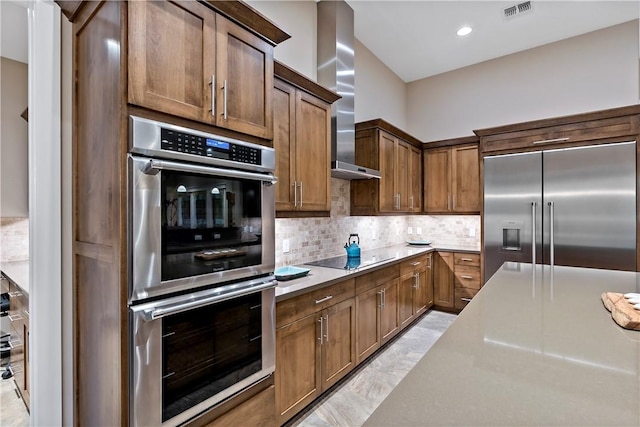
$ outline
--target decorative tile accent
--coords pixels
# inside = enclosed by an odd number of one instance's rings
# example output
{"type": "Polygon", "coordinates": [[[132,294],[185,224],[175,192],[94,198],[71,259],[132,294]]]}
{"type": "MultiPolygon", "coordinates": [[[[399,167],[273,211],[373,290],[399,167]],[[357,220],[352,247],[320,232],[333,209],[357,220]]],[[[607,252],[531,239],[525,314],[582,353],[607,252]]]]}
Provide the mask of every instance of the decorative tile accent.
{"type": "Polygon", "coordinates": [[[15,261],[25,260],[29,259],[29,222],[28,218],[1,217],[0,220],[0,262],[15,261]]]}
{"type": "Polygon", "coordinates": [[[358,233],[360,240],[360,245],[363,250],[373,249],[400,244],[409,239],[429,239],[436,243],[444,243],[468,245],[479,245],[480,217],[476,215],[454,216],[409,215],[405,216],[349,216],[350,202],[350,184],[348,180],[332,178],[332,206],[329,218],[308,218],[276,219],[275,231],[276,239],[276,266],[294,265],[345,254],[344,248],[350,233],[358,233]],[[289,240],[290,252],[285,254],[282,243],[285,238],[289,240]],[[469,228],[475,228],[476,237],[469,237],[469,228]],[[407,227],[413,227],[413,233],[410,237],[407,233],[407,227]],[[421,236],[416,234],[418,226],[422,228],[421,236]]]}

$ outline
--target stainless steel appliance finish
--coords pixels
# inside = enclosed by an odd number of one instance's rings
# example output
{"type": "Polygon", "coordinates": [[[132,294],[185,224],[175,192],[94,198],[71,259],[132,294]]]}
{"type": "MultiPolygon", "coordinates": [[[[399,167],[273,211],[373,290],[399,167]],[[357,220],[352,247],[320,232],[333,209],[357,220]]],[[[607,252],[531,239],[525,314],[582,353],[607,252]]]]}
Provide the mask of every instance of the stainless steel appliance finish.
{"type": "Polygon", "coordinates": [[[490,157],[484,157],[484,282],[488,280],[505,261],[510,261],[636,271],[636,142],[627,142],[490,157]]]}
{"type": "Polygon", "coordinates": [[[130,321],[132,328],[130,339],[131,357],[130,394],[131,403],[130,420],[132,426],[172,426],[181,424],[216,404],[273,373],[275,368],[275,288],[278,284],[273,275],[263,278],[137,305],[129,308],[130,321]],[[258,337],[245,336],[248,328],[242,324],[234,325],[227,315],[218,324],[208,316],[197,316],[195,321],[200,323],[207,334],[191,346],[173,346],[167,342],[175,333],[192,334],[197,325],[187,330],[167,331],[163,327],[163,321],[192,310],[215,308],[222,303],[232,304],[243,297],[259,296],[261,314],[260,319],[261,332],[258,337]],[[234,355],[234,348],[248,346],[257,339],[261,339],[258,357],[246,362],[246,366],[232,361],[229,368],[229,354],[234,355]],[[205,352],[206,364],[210,364],[210,375],[192,374],[191,366],[200,366],[194,361],[184,359],[186,353],[195,359],[199,352],[197,348],[203,342],[212,342],[211,346],[205,346],[212,356],[205,352]],[[188,386],[194,389],[191,393],[178,397],[175,402],[167,402],[167,380],[172,380],[184,387],[184,383],[193,382],[188,386]],[[187,373],[167,372],[168,359],[173,358],[187,369],[187,373]],[[230,330],[232,336],[219,338],[222,333],[219,328],[230,330]],[[229,371],[221,373],[216,364],[224,364],[229,371]],[[166,412],[169,406],[178,406],[179,411],[166,412]],[[189,377],[188,373],[197,376],[196,380],[189,377]]]}
{"type": "Polygon", "coordinates": [[[343,0],[326,0],[318,2],[317,7],[318,21],[317,30],[318,48],[317,46],[318,82],[339,94],[342,98],[332,104],[331,134],[332,140],[332,177],[344,179],[357,179],[380,178],[380,172],[373,169],[363,167],[355,164],[355,130],[354,101],[355,79],[354,50],[355,41],[354,34],[354,13],[350,6],[343,0]]]}
{"type": "MultiPolygon", "coordinates": [[[[240,156],[243,162],[209,158],[199,155],[163,150],[161,159],[129,155],[128,163],[129,177],[129,198],[130,280],[129,301],[133,302],[181,291],[273,273],[275,263],[275,190],[272,184],[277,180],[271,173],[257,171],[266,168],[272,149],[260,146],[261,153],[251,158],[262,162],[262,166],[244,162],[252,156],[240,156]],[[192,183],[200,196],[183,200],[188,213],[182,212],[181,206],[170,206],[178,197],[168,201],[169,183],[172,179],[192,183]],[[245,255],[217,263],[194,260],[195,253],[208,250],[237,250],[245,255]],[[259,205],[255,209],[246,207],[233,220],[228,219],[231,206],[241,206],[241,198],[246,197],[249,192],[259,205]],[[232,195],[224,189],[214,196],[202,186],[220,182],[229,190],[230,186],[236,187],[232,195]],[[165,159],[172,155],[180,160],[188,156],[214,163],[202,164],[165,159]],[[212,199],[216,197],[220,200],[219,216],[226,218],[220,225],[214,217],[216,207],[212,199]],[[168,212],[170,207],[184,214],[176,214],[177,222],[169,227],[168,212]],[[168,244],[177,243],[175,248],[169,248],[168,244]],[[174,237],[174,242],[170,242],[169,236],[174,237]],[[181,223],[183,216],[187,218],[181,223]]],[[[133,132],[134,138],[141,135],[142,143],[135,138],[132,142],[134,147],[151,146],[149,134],[160,140],[161,129],[176,129],[194,136],[190,130],[160,123],[132,118],[132,127],[145,130],[133,132]]],[[[145,148],[144,153],[157,154],[158,150],[145,148]]],[[[212,135],[198,133],[206,138],[212,135]]]]}

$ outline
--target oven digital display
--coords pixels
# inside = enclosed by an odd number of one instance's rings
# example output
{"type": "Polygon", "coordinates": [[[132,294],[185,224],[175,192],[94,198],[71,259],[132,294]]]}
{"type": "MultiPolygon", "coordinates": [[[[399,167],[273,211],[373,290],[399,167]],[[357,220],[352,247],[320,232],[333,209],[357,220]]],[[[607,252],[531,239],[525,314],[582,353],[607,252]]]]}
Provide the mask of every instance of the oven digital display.
{"type": "Polygon", "coordinates": [[[227,142],[225,142],[213,139],[207,138],[206,141],[206,145],[209,147],[228,151],[231,145],[227,142]]]}

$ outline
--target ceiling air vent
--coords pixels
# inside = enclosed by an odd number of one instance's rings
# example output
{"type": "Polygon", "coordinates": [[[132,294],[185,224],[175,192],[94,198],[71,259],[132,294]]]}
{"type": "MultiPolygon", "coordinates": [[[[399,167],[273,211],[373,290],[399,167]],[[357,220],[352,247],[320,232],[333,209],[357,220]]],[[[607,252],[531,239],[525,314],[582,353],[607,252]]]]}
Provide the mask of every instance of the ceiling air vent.
{"type": "Polygon", "coordinates": [[[525,2],[521,3],[504,9],[504,17],[508,20],[520,15],[524,13],[532,12],[532,5],[530,1],[525,2]]]}

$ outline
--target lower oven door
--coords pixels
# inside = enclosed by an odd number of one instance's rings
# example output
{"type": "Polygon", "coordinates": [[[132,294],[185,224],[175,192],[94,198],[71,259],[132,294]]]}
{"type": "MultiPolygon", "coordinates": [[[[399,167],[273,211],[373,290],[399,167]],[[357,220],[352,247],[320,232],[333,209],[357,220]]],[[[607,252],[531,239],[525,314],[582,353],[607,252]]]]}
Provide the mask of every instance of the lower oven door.
{"type": "Polygon", "coordinates": [[[132,426],[172,426],[181,424],[274,372],[275,363],[275,278],[270,277],[192,293],[130,307],[130,395],[130,420],[132,426]]]}
{"type": "Polygon", "coordinates": [[[274,176],[270,174],[222,168],[206,165],[129,156],[129,200],[130,302],[172,294],[214,284],[234,281],[253,276],[262,276],[273,272],[275,264],[274,176]]]}

